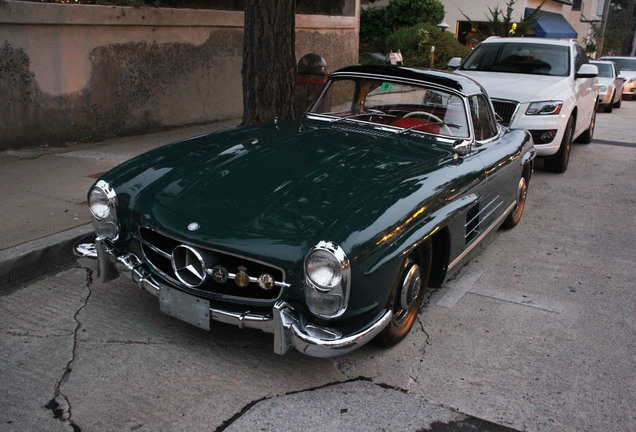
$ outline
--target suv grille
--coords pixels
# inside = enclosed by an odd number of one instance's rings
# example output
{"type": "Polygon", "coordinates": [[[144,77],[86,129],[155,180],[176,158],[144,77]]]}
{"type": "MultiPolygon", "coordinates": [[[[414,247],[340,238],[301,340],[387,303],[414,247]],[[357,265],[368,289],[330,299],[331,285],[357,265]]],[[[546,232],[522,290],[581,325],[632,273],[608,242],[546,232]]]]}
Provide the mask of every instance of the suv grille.
{"type": "Polygon", "coordinates": [[[491,99],[494,108],[497,115],[502,118],[501,123],[505,126],[509,126],[519,106],[519,103],[515,101],[495,99],[491,99]]]}
{"type": "Polygon", "coordinates": [[[260,300],[271,303],[280,297],[284,283],[284,272],[280,269],[257,261],[211,249],[199,247],[163,234],[148,228],[140,227],[139,232],[139,239],[144,257],[147,263],[163,277],[176,286],[187,286],[194,291],[198,291],[202,294],[211,293],[218,295],[221,300],[237,299],[242,300],[260,300]],[[210,270],[201,284],[195,286],[184,284],[175,273],[173,266],[173,250],[185,246],[194,251],[204,258],[205,264],[202,274],[206,274],[205,269],[210,270]],[[228,273],[238,274],[243,270],[252,279],[246,286],[240,287],[231,277],[223,282],[217,282],[210,274],[212,269],[218,266],[224,268],[228,273]],[[269,289],[262,289],[255,279],[264,274],[270,274],[277,284],[269,289]]]}

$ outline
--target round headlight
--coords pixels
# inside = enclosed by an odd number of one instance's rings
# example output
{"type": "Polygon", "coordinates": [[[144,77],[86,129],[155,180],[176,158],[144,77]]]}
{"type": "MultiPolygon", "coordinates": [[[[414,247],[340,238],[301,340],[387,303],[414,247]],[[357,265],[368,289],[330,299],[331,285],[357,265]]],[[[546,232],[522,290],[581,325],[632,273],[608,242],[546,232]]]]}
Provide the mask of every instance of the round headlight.
{"type": "Polygon", "coordinates": [[[341,264],[337,258],[329,251],[324,249],[316,249],[309,254],[305,263],[305,269],[307,277],[311,280],[317,289],[328,291],[340,285],[342,278],[342,271],[341,264]]]}
{"type": "Polygon", "coordinates": [[[111,212],[109,203],[109,199],[105,192],[100,188],[95,187],[90,190],[88,197],[88,204],[91,212],[95,218],[101,221],[109,217],[111,212]]]}

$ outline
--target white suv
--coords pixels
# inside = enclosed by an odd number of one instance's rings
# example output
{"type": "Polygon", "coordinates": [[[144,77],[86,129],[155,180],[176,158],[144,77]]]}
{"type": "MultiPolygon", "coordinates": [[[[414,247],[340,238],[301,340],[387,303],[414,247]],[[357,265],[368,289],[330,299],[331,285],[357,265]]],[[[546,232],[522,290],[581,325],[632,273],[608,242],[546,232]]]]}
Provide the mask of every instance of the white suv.
{"type": "Polygon", "coordinates": [[[575,139],[585,143],[591,142],[594,130],[598,95],[597,82],[598,68],[589,63],[584,51],[577,41],[536,38],[508,38],[490,37],[480,44],[462,61],[458,58],[450,60],[449,66],[457,68],[457,72],[475,79],[484,87],[492,100],[494,108],[500,119],[500,123],[511,128],[521,128],[529,130],[532,135],[538,155],[545,157],[545,169],[555,172],[565,172],[568,166],[571,143],[575,139]]]}

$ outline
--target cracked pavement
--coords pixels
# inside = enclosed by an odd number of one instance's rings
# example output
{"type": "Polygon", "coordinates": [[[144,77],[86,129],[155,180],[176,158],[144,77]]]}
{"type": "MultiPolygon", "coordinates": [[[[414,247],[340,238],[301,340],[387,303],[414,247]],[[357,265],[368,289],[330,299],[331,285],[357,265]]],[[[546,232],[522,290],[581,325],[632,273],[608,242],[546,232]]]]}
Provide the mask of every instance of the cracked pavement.
{"type": "Polygon", "coordinates": [[[172,431],[176,430],[259,431],[403,430],[408,431],[619,431],[636,430],[636,323],[633,318],[636,236],[632,223],[636,208],[633,174],[636,170],[636,145],[613,146],[609,140],[600,144],[574,146],[569,170],[558,176],[538,170],[532,180],[524,218],[514,230],[498,232],[487,247],[479,252],[457,278],[431,294],[411,333],[401,344],[387,350],[370,345],[343,357],[328,359],[312,359],[294,351],[279,357],[272,352],[273,336],[264,333],[213,323],[209,333],[161,314],[156,298],[137,288],[125,276],[109,284],[95,283],[85,269],[74,267],[9,290],[0,285],[0,431],[172,431]]]}

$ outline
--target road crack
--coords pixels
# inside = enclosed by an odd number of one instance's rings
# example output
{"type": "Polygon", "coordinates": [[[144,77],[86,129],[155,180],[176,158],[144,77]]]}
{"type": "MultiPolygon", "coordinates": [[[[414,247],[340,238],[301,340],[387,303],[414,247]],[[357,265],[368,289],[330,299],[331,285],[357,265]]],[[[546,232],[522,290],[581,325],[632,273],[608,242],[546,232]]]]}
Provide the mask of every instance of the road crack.
{"type": "Polygon", "coordinates": [[[81,428],[72,420],[72,405],[67,395],[63,393],[62,388],[63,384],[67,382],[72,370],[72,365],[76,358],[79,341],[79,332],[82,326],[78,316],[87,305],[92,293],[92,286],[93,282],[91,270],[86,269],[86,288],[88,292],[81,306],[76,311],[73,317],[76,324],[74,332],[72,351],[70,360],[68,361],[62,377],[57,381],[54,390],[54,396],[44,407],[52,411],[53,417],[70,425],[74,432],[81,432],[81,428]]]}
{"type": "Polygon", "coordinates": [[[406,394],[410,393],[407,389],[403,389],[398,387],[383,383],[375,383],[372,378],[361,376],[344,380],[327,383],[319,386],[287,392],[281,395],[267,396],[261,398],[250,402],[230,418],[222,423],[214,432],[223,432],[244,415],[248,413],[254,406],[263,401],[302,393],[317,391],[322,389],[344,384],[359,382],[367,382],[384,389],[396,391],[406,394]]]}

